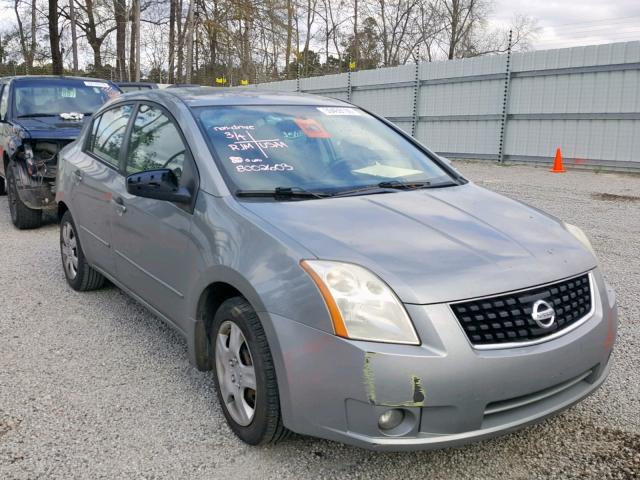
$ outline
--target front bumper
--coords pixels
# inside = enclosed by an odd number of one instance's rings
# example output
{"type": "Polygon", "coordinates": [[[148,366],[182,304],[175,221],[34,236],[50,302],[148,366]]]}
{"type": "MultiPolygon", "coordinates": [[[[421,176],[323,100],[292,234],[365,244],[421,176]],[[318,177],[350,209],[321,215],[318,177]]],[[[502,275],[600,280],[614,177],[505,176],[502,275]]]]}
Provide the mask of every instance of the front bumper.
{"type": "Polygon", "coordinates": [[[31,209],[53,210],[58,207],[55,201],[55,195],[52,188],[52,184],[55,180],[55,177],[48,176],[38,181],[34,180],[27,172],[22,162],[14,166],[14,172],[16,180],[17,191],[21,201],[31,209]]]}
{"type": "Polygon", "coordinates": [[[617,309],[614,294],[606,285],[598,272],[594,271],[594,313],[580,327],[560,337],[538,345],[484,351],[473,349],[448,305],[407,305],[407,309],[423,342],[419,347],[347,340],[276,315],[270,315],[262,321],[271,325],[270,341],[277,370],[284,424],[293,431],[377,450],[404,450],[438,448],[462,444],[502,434],[542,419],[572,405],[596,390],[605,380],[610,368],[609,361],[617,329],[617,309]],[[405,413],[405,422],[392,435],[383,433],[378,426],[378,415],[390,408],[402,408],[405,413]]]}

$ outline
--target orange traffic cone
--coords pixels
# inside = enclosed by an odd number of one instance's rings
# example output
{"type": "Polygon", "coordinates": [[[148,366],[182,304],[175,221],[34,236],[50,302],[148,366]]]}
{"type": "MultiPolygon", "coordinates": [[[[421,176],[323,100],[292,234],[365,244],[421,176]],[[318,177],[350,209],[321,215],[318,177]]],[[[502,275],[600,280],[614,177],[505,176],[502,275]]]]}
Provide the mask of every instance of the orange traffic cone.
{"type": "Polygon", "coordinates": [[[562,154],[560,148],[558,148],[555,157],[553,167],[550,171],[550,172],[555,173],[565,173],[566,171],[563,166],[562,154]]]}

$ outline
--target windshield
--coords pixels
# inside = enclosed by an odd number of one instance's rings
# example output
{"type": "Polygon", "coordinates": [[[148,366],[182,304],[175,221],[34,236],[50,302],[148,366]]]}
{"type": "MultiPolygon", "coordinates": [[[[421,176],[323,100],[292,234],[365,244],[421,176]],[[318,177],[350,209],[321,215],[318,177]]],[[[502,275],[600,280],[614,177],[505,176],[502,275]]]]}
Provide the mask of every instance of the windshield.
{"type": "Polygon", "coordinates": [[[392,182],[423,182],[431,186],[452,184],[453,180],[447,173],[407,140],[381,121],[357,108],[309,106],[269,106],[199,107],[194,111],[233,189],[243,191],[291,188],[320,192],[335,192],[392,182]]]}
{"type": "Polygon", "coordinates": [[[45,80],[17,80],[15,84],[13,100],[16,117],[43,116],[56,116],[62,113],[72,113],[91,114],[104,104],[108,100],[121,93],[109,82],[68,79],[58,79],[54,78],[45,80]]]}

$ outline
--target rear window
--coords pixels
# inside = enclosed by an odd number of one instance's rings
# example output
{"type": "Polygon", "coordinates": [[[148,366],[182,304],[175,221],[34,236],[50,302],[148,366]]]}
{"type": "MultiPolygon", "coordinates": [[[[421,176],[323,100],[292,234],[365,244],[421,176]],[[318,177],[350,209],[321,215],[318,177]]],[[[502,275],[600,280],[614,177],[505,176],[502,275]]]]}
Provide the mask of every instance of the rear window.
{"type": "Polygon", "coordinates": [[[108,82],[102,81],[66,79],[36,80],[23,79],[15,81],[13,100],[14,110],[17,117],[27,117],[50,116],[58,115],[62,113],[80,113],[86,115],[91,114],[104,104],[108,100],[119,95],[120,91],[108,82]]]}

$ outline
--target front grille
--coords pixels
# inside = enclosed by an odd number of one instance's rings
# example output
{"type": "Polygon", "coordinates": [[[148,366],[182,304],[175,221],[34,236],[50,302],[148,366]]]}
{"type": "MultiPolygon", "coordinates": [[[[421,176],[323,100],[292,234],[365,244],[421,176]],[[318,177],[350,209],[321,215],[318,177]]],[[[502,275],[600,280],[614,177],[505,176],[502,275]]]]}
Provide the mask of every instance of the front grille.
{"type": "Polygon", "coordinates": [[[483,298],[452,304],[451,307],[472,345],[481,346],[510,343],[523,343],[539,340],[569,327],[577,322],[591,311],[592,297],[589,274],[584,274],[573,278],[543,286],[487,298],[483,298]],[[532,319],[532,308],[534,303],[541,299],[552,305],[555,311],[555,321],[550,328],[542,328],[532,319]]]}

